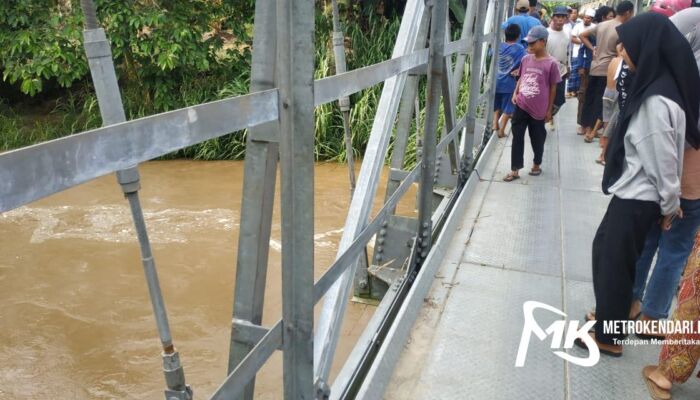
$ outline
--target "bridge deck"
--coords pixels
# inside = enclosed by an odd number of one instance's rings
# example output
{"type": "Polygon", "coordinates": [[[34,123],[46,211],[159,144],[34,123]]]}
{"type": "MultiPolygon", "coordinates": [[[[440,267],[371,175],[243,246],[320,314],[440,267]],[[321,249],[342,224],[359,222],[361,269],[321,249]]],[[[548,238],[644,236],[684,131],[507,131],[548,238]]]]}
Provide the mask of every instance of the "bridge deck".
{"type": "MultiPolygon", "coordinates": [[[[599,189],[603,168],[594,162],[600,149],[597,144],[586,144],[575,132],[576,100],[569,100],[557,118],[557,128],[547,136],[542,175],[535,178],[527,175],[532,153],[528,143],[526,147],[526,168],[520,180],[510,183],[501,180],[510,168],[511,137],[501,140],[484,170],[480,171],[481,178],[462,221],[422,308],[385,394],[387,399],[649,399],[640,374],[642,366],[656,363],[660,347],[655,345],[627,346],[623,357],[616,360],[602,355],[598,366],[587,368],[568,363],[551,353],[549,338],[542,342],[532,337],[524,369],[514,367],[524,320],[522,308],[525,301],[535,300],[557,307],[566,313],[569,320],[582,320],[585,311],[594,305],[591,277],[591,242],[609,200],[599,189]]],[[[674,399],[697,399],[700,388],[699,380],[692,377],[689,382],[674,389],[674,399]]],[[[535,314],[540,326],[546,327],[557,318],[547,311],[535,314]]],[[[584,358],[588,353],[575,347],[568,353],[584,358]]]]}

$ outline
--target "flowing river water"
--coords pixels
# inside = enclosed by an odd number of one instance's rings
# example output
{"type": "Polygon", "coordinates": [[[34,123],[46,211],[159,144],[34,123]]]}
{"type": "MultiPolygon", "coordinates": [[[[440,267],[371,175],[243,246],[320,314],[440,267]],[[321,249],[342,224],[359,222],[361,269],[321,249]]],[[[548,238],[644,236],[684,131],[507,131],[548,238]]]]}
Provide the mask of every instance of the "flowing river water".
{"type": "MultiPolygon", "coordinates": [[[[0,389],[0,399],[122,399],[161,399],[165,385],[161,367],[160,347],[130,213],[114,176],[107,176],[0,215],[0,389]]],[[[243,162],[154,161],[141,165],[142,189],[140,193],[175,345],[179,349],[188,383],[193,387],[197,399],[207,398],[225,378],[228,353],[243,172],[243,162]]],[[[335,258],[350,201],[346,166],[341,164],[317,164],[315,175],[315,276],[318,280],[335,258]]],[[[279,193],[278,189],[270,245],[270,263],[265,301],[264,325],[269,326],[281,317],[281,293],[279,193]]],[[[373,312],[373,306],[351,303],[347,312],[332,374],[336,375],[373,312]]],[[[276,353],[257,376],[256,399],[282,399],[281,352],[276,353]]],[[[401,215],[413,215],[414,190],[410,191],[399,208],[401,215]]],[[[377,198],[383,198],[386,171],[377,198]]]]}

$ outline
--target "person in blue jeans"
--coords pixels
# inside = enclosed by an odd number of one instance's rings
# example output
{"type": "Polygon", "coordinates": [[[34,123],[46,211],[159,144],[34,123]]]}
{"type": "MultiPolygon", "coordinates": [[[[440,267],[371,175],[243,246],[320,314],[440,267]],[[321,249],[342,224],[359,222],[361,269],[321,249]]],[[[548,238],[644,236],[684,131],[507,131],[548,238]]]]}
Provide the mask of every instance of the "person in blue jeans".
{"type": "MultiPolygon", "coordinates": [[[[694,238],[700,226],[700,198],[694,200],[681,198],[682,218],[676,218],[670,228],[666,230],[657,223],[647,235],[643,251],[636,264],[635,285],[633,291],[634,303],[630,314],[636,316],[641,312],[641,318],[645,320],[663,319],[667,318],[685,265],[694,243],[694,238]],[[656,264],[647,285],[647,279],[652,262],[658,248],[656,264]]],[[[647,336],[662,337],[652,332],[648,332],[647,336]]],[[[694,186],[700,186],[700,182],[696,182],[694,186]]]]}
{"type": "Polygon", "coordinates": [[[505,28],[505,42],[500,44],[499,52],[497,78],[496,79],[496,92],[494,102],[493,131],[496,131],[499,138],[505,137],[505,129],[515,109],[512,99],[516,84],[515,71],[519,69],[522,58],[526,55],[526,49],[519,43],[520,31],[520,27],[516,24],[512,24],[505,28]]]}
{"type": "MultiPolygon", "coordinates": [[[[694,238],[700,227],[700,151],[686,145],[683,157],[683,171],[681,181],[681,203],[682,217],[675,220],[669,229],[656,225],[647,236],[644,249],[636,265],[635,284],[633,294],[635,301],[632,306],[631,314],[637,315],[641,311],[642,319],[660,319],[667,318],[685,265],[693,246],[694,238]],[[658,253],[655,267],[650,277],[648,275],[657,248],[658,253]]],[[[688,9],[676,14],[670,19],[684,36],[689,40],[700,70],[700,36],[691,33],[700,30],[700,10],[688,9]]],[[[648,332],[641,337],[662,337],[655,332],[648,332]]]]}

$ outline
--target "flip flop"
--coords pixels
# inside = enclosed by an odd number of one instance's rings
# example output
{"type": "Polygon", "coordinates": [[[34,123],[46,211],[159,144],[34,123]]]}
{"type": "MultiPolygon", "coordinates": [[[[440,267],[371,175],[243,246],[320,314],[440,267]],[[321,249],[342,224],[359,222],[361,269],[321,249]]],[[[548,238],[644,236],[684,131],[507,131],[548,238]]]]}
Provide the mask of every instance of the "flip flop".
{"type": "Polygon", "coordinates": [[[587,143],[591,143],[593,142],[593,138],[591,138],[587,136],[585,136],[583,140],[585,140],[583,141],[587,143]]]}
{"type": "Polygon", "coordinates": [[[650,366],[643,367],[642,372],[642,376],[647,388],[650,395],[653,400],[670,400],[672,397],[670,391],[659,386],[649,377],[651,373],[657,366],[650,366]]]}
{"type": "Polygon", "coordinates": [[[605,164],[606,164],[604,160],[596,159],[595,162],[600,165],[605,166],[605,164]]]}
{"type": "Polygon", "coordinates": [[[507,182],[511,182],[520,178],[520,176],[519,175],[507,174],[503,179],[503,181],[507,182]]]}
{"type": "MultiPolygon", "coordinates": [[[[619,358],[622,357],[623,353],[621,352],[615,352],[607,350],[604,349],[599,347],[599,353],[607,355],[615,358],[619,358]]],[[[588,348],[586,344],[579,338],[578,338],[573,342],[576,346],[586,350],[588,350],[588,348]]]]}
{"type": "Polygon", "coordinates": [[[542,174],[542,169],[539,169],[535,170],[531,170],[529,173],[529,175],[534,176],[538,176],[542,174]]]}

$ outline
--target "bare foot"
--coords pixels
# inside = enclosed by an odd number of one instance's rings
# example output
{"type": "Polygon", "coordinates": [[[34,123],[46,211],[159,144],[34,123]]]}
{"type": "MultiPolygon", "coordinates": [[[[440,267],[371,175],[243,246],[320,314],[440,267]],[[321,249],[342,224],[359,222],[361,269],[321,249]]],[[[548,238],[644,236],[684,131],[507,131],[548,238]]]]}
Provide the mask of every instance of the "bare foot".
{"type": "Polygon", "coordinates": [[[663,389],[670,390],[672,387],[672,382],[661,373],[660,369],[657,366],[647,377],[652,380],[658,386],[663,389]]]}

